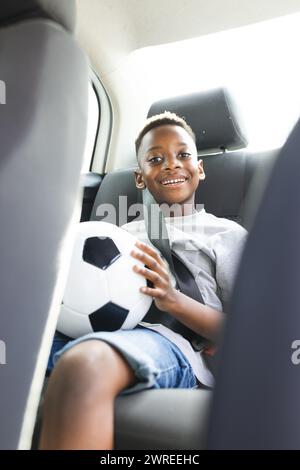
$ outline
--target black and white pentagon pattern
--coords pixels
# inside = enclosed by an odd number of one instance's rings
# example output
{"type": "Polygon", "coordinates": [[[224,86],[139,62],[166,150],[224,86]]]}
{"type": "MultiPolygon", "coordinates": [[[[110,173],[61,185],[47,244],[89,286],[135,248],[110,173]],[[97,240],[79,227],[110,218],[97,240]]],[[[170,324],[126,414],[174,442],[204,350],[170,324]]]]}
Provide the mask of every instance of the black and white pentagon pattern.
{"type": "Polygon", "coordinates": [[[108,302],[100,308],[89,315],[89,318],[93,331],[112,331],[120,329],[126,319],[129,312],[128,310],[112,302],[108,302]]]}
{"type": "Polygon", "coordinates": [[[84,261],[100,269],[105,270],[111,266],[121,255],[121,254],[116,245],[112,239],[108,237],[90,237],[85,240],[83,248],[82,256],[84,261]]]}

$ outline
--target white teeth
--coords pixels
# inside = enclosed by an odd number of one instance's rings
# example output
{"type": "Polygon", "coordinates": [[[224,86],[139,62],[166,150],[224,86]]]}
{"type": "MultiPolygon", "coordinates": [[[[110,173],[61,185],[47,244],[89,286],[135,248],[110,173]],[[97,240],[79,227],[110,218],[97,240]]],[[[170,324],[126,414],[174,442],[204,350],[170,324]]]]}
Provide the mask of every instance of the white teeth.
{"type": "Polygon", "coordinates": [[[185,182],[185,179],[173,179],[171,180],[172,179],[163,181],[162,182],[163,185],[174,184],[181,182],[185,182]]]}

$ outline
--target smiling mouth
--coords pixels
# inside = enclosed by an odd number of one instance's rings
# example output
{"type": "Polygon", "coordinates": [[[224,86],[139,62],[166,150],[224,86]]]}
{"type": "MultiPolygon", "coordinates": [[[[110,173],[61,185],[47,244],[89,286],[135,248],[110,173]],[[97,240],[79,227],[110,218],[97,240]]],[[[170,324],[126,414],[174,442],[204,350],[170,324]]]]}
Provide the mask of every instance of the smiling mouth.
{"type": "Polygon", "coordinates": [[[164,187],[177,187],[183,185],[187,180],[187,178],[182,177],[180,178],[170,178],[162,180],[161,183],[164,187]]]}

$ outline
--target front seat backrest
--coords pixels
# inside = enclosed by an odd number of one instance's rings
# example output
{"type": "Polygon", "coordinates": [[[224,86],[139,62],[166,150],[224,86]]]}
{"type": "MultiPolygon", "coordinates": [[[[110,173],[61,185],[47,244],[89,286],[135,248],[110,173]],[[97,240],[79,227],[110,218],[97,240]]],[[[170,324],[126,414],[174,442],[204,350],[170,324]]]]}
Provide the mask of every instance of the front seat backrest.
{"type": "Polygon", "coordinates": [[[75,5],[73,0],[28,0],[22,1],[2,0],[0,6],[0,79],[5,86],[0,106],[0,206],[1,239],[0,252],[0,300],[1,304],[0,329],[1,350],[0,367],[1,379],[0,422],[0,448],[5,449],[25,448],[29,446],[45,368],[64,287],[56,282],[63,262],[62,251],[74,209],[79,182],[86,131],[88,84],[88,62],[76,44],[72,35],[75,21],[75,5]]]}

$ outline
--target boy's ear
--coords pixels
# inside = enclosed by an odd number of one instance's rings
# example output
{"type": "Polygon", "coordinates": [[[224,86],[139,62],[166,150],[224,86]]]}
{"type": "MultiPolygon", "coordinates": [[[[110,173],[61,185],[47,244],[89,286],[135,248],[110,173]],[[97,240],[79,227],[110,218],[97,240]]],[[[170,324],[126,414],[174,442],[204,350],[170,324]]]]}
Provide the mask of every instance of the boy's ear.
{"type": "Polygon", "coordinates": [[[138,169],[134,171],[135,177],[135,183],[137,188],[140,189],[145,189],[146,186],[140,169],[138,169]]]}
{"type": "Polygon", "coordinates": [[[206,176],[205,173],[203,165],[203,160],[199,160],[198,163],[199,176],[200,180],[204,180],[206,176]]]}

